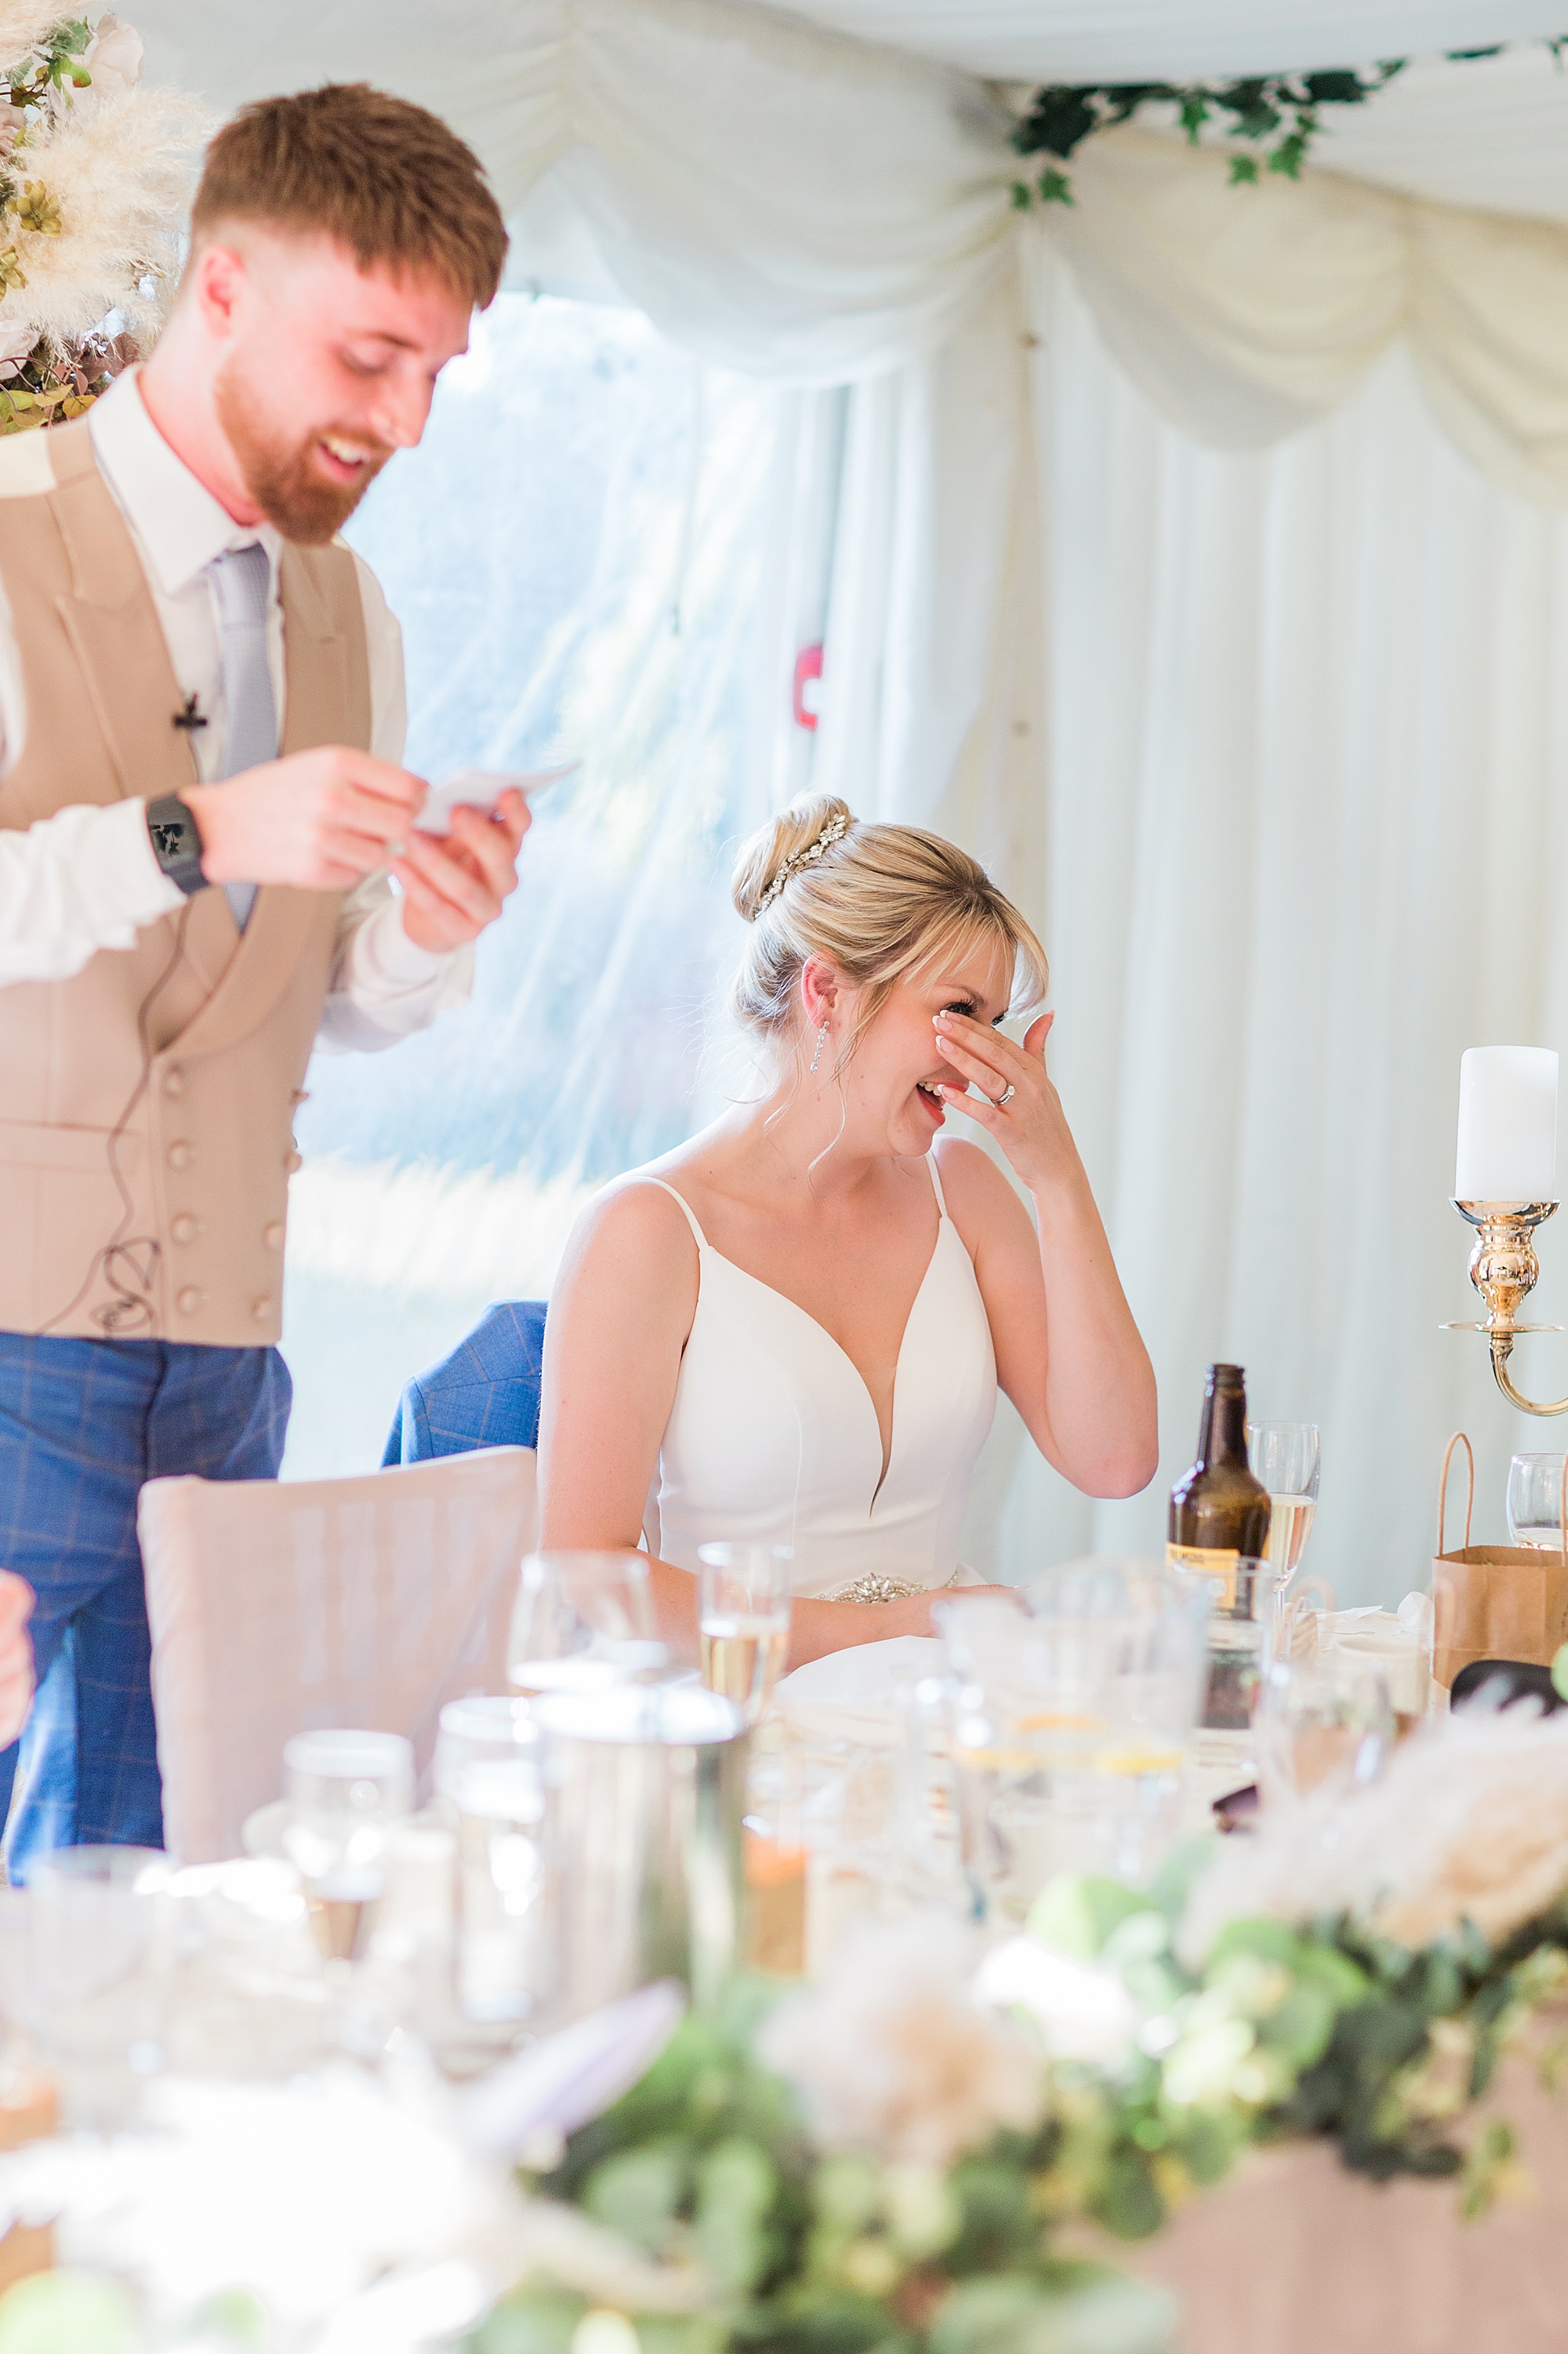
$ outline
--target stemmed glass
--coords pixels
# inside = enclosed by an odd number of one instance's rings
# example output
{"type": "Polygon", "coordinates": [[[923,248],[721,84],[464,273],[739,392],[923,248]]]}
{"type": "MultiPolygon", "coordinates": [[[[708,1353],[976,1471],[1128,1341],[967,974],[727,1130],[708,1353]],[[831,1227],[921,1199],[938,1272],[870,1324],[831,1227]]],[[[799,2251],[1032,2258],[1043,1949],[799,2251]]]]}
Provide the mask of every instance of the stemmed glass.
{"type": "Polygon", "coordinates": [[[1558,1553],[1563,1547],[1564,1455],[1561,1452],[1516,1454],[1510,1459],[1507,1502],[1510,1543],[1516,1546],[1558,1553]]]}
{"type": "Polygon", "coordinates": [[[662,1675],[670,1663],[667,1648],[658,1638],[647,1556],[637,1550],[537,1553],[524,1559],[508,1643],[508,1678],[523,1692],[592,1690],[613,1682],[643,1681],[662,1675]]]}
{"type": "Polygon", "coordinates": [[[1278,1568],[1282,1583],[1289,1578],[1298,1564],[1313,1523],[1319,1482],[1319,1431],[1316,1424],[1252,1420],[1246,1427],[1249,1469],[1270,1494],[1271,1513],[1266,1556],[1278,1568]]]}
{"type": "Polygon", "coordinates": [[[735,1703],[748,1725],[758,1723],[787,1661],[791,1618],[793,1552],[789,1547],[750,1543],[709,1544],[699,1548],[698,1620],[703,1679],[709,1688],[735,1703]]]}
{"type": "Polygon", "coordinates": [[[347,1963],[359,1959],[366,1946],[375,1906],[384,1891],[389,1842],[395,1829],[413,1809],[414,1765],[412,1744],[400,1735],[371,1731],[327,1730],[296,1735],[284,1747],[286,1815],[282,1834],[283,1850],[299,1872],[317,1935],[330,1959],[347,1963]]]}

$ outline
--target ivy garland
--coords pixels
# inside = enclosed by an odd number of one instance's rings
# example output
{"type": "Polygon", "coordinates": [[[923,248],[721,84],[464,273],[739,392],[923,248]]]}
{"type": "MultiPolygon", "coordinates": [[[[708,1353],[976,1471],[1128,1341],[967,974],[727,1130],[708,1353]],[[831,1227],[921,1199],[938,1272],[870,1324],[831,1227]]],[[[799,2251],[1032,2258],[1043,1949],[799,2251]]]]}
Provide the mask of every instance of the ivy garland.
{"type": "MultiPolygon", "coordinates": [[[[1051,158],[1034,180],[1020,179],[1012,186],[1014,207],[1027,210],[1034,202],[1074,204],[1070,177],[1063,167],[1087,137],[1130,120],[1148,106],[1173,106],[1190,143],[1196,144],[1211,122],[1222,120],[1224,137],[1253,143],[1254,152],[1233,148],[1229,158],[1231,185],[1258,185],[1264,169],[1297,180],[1319,130],[1321,108],[1365,104],[1410,62],[1401,58],[1363,69],[1328,69],[1308,73],[1256,76],[1223,83],[1152,81],[1107,85],[1049,85],[1038,89],[1012,138],[1019,154],[1051,158]]],[[[1467,62],[1500,55],[1511,44],[1495,44],[1486,48],[1445,52],[1449,62],[1467,62]]],[[[1568,46],[1568,34],[1542,40],[1560,67],[1568,46]]]]}

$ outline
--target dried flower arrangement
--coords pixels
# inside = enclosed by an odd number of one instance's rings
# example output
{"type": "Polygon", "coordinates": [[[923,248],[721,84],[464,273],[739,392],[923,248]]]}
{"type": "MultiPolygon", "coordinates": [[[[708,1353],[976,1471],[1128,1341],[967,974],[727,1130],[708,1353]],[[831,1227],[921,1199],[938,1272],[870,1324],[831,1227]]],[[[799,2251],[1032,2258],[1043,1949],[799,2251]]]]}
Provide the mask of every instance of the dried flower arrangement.
{"type": "Polygon", "coordinates": [[[111,15],[60,19],[58,0],[0,0],[0,433],[25,430],[79,416],[119,371],[151,346],[162,324],[177,274],[184,222],[209,122],[202,109],[178,91],[142,86],[143,44],[135,30],[111,15]]]}

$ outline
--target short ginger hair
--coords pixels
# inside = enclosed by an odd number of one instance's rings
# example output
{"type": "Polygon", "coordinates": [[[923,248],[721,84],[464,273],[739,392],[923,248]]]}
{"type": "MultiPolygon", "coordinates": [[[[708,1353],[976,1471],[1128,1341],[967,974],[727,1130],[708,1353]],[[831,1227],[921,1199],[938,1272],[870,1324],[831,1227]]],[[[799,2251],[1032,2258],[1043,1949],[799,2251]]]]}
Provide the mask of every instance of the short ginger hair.
{"type": "Polygon", "coordinates": [[[325,234],[354,254],[362,270],[380,264],[396,274],[433,274],[482,309],[497,292],[508,242],[501,210],[474,153],[432,111],[365,84],[334,84],[250,103],[227,122],[211,142],[191,213],[192,249],[198,249],[227,223],[249,221],[305,236],[325,234]]]}

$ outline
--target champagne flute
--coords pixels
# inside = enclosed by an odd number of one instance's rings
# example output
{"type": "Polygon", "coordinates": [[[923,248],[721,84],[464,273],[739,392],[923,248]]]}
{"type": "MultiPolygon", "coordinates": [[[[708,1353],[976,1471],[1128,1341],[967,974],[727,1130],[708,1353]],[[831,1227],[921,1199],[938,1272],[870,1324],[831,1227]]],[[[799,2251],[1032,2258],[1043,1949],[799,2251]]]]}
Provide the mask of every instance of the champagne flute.
{"type": "Polygon", "coordinates": [[[752,1543],[700,1546],[698,1613],[702,1675],[708,1687],[735,1703],[749,1725],[762,1715],[787,1659],[791,1617],[793,1549],[752,1543]]]}
{"type": "Polygon", "coordinates": [[[1247,1426],[1248,1461],[1253,1474],[1269,1492],[1271,1510],[1266,1556],[1280,1570],[1282,1582],[1289,1578],[1298,1564],[1313,1523],[1319,1482],[1319,1432],[1316,1424],[1252,1420],[1247,1426]]]}
{"type": "Polygon", "coordinates": [[[331,1961],[348,1963],[360,1958],[385,1882],[389,1835],[412,1810],[414,1776],[413,1745],[401,1735],[372,1731],[326,1730],[295,1735],[284,1746],[286,1817],[281,1839],[285,1852],[299,1872],[318,1938],[331,1961]]]}
{"type": "Polygon", "coordinates": [[[1559,1553],[1563,1546],[1564,1454],[1561,1452],[1516,1454],[1510,1458],[1507,1503],[1510,1543],[1516,1546],[1559,1553]]]}

